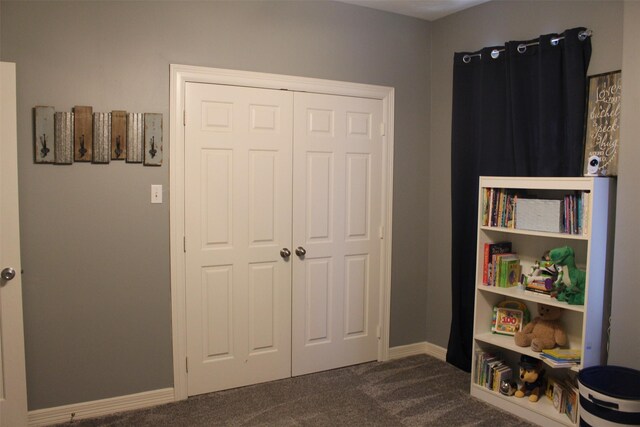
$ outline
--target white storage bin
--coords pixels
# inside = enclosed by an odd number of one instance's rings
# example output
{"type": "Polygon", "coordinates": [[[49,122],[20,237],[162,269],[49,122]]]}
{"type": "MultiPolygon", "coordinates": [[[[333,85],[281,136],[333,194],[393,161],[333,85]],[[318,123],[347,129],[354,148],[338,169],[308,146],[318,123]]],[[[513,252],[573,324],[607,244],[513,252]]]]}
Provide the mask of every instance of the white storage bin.
{"type": "Polygon", "coordinates": [[[516,204],[516,213],[515,217],[516,223],[515,227],[518,229],[559,233],[562,228],[562,200],[557,200],[535,199],[518,198],[516,204]]]}

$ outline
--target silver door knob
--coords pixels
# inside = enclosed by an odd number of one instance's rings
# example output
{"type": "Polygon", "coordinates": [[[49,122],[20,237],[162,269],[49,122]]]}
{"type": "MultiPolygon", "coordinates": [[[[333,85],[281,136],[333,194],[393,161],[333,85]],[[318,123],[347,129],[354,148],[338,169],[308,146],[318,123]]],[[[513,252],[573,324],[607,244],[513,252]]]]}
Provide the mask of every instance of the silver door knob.
{"type": "Polygon", "coordinates": [[[295,251],[296,255],[300,257],[302,257],[306,254],[306,250],[302,247],[300,245],[295,251]]]}
{"type": "Polygon", "coordinates": [[[5,268],[1,271],[0,276],[2,279],[7,281],[11,280],[15,277],[16,273],[14,269],[10,267],[6,267],[8,268],[5,268]]]}
{"type": "Polygon", "coordinates": [[[291,251],[287,248],[283,248],[280,252],[280,256],[284,259],[289,258],[291,255],[291,251]]]}

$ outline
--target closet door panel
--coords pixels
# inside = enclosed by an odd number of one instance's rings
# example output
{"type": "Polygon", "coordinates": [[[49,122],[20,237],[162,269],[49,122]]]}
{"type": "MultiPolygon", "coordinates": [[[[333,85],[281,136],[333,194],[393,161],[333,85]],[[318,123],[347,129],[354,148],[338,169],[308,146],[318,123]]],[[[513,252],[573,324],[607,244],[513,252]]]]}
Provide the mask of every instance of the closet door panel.
{"type": "Polygon", "coordinates": [[[293,259],[292,307],[292,373],[299,375],[373,360],[377,359],[378,341],[377,332],[379,323],[380,243],[378,232],[381,222],[381,168],[382,138],[377,130],[382,120],[382,102],[377,100],[296,92],[294,97],[293,228],[293,248],[303,247],[306,253],[293,259]]]}

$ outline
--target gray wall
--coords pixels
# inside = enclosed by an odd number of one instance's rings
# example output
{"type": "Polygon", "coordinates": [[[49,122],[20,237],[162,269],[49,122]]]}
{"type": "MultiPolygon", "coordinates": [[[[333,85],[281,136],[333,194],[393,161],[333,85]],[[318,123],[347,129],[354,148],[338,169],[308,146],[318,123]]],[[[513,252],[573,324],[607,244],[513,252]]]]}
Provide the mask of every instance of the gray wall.
{"type": "Polygon", "coordinates": [[[392,277],[391,346],[425,341],[427,236],[430,93],[430,22],[334,2],[47,2],[1,2],[1,60],[17,62],[20,203],[28,393],[30,410],[105,398],[172,386],[168,176],[169,63],[177,63],[264,72],[393,86],[396,90],[393,258],[392,277]],[[165,164],[160,169],[129,164],[53,166],[32,164],[32,107],[51,104],[58,111],[70,110],[74,105],[92,105],[95,112],[122,109],[135,112],[158,112],[164,115],[165,164]],[[165,204],[150,205],[150,184],[164,184],[165,204]]]}
{"type": "Polygon", "coordinates": [[[625,1],[624,12],[624,31],[622,73],[623,83],[622,109],[617,208],[614,274],[612,278],[614,282],[611,319],[612,327],[609,363],[630,367],[640,370],[640,335],[637,328],[640,323],[640,311],[637,306],[640,299],[640,280],[638,276],[638,242],[640,242],[640,227],[638,223],[640,216],[640,203],[638,199],[638,182],[640,182],[640,145],[638,135],[640,135],[640,82],[637,77],[640,73],[640,26],[640,2],[632,1],[625,1]]]}
{"type": "Polygon", "coordinates": [[[429,320],[427,327],[427,341],[446,347],[451,317],[450,268],[451,241],[450,180],[451,171],[450,158],[453,54],[457,51],[474,51],[486,46],[500,45],[509,40],[528,40],[543,34],[561,32],[566,29],[581,26],[592,29],[594,33],[592,39],[593,53],[589,69],[589,75],[622,68],[622,36],[623,2],[587,1],[492,1],[435,21],[432,28],[432,101],[429,195],[429,243],[427,313],[429,320]]]}

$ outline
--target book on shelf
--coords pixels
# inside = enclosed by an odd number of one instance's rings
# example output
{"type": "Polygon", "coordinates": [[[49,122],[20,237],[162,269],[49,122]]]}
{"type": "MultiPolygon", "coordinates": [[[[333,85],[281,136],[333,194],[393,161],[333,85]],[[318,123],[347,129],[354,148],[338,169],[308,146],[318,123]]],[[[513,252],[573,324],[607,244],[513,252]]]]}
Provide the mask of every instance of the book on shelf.
{"type": "Polygon", "coordinates": [[[507,299],[500,302],[493,307],[491,331],[495,333],[507,335],[515,335],[515,332],[520,331],[524,325],[530,321],[530,314],[526,304],[518,300],[511,300],[507,299]]]}
{"type": "Polygon", "coordinates": [[[484,243],[484,250],[483,273],[482,283],[486,285],[489,284],[490,272],[491,263],[493,255],[511,252],[512,248],[511,242],[499,242],[497,243],[484,243]]]}
{"type": "Polygon", "coordinates": [[[507,228],[514,228],[515,210],[515,204],[517,199],[517,195],[513,190],[509,190],[498,188],[484,188],[482,195],[482,225],[487,226],[507,228]]]}
{"type": "Polygon", "coordinates": [[[526,294],[534,295],[539,296],[543,296],[552,297],[555,291],[552,278],[544,276],[527,276],[526,283],[524,289],[526,294]]]}
{"type": "Polygon", "coordinates": [[[477,349],[476,352],[476,359],[474,383],[481,386],[494,391],[499,391],[501,381],[511,379],[513,374],[511,368],[497,355],[477,349]]]}
{"type": "Polygon", "coordinates": [[[555,348],[551,349],[544,349],[541,354],[543,357],[560,362],[564,362],[568,361],[573,362],[580,362],[581,358],[582,350],[574,348],[565,349],[561,348],[555,348]]]}
{"type": "Polygon", "coordinates": [[[578,401],[578,388],[572,379],[568,378],[569,377],[561,379],[552,377],[547,377],[547,387],[545,393],[548,398],[552,401],[554,407],[559,413],[564,414],[574,423],[577,423],[578,401]]]}
{"type": "Polygon", "coordinates": [[[577,422],[578,402],[578,389],[575,385],[568,381],[566,381],[564,396],[565,403],[564,404],[564,412],[574,424],[577,422]]]}
{"type": "Polygon", "coordinates": [[[521,331],[524,319],[524,313],[521,309],[517,309],[502,307],[495,307],[494,310],[495,321],[494,321],[491,329],[494,333],[506,335],[515,335],[515,333],[521,331]]]}
{"type": "Polygon", "coordinates": [[[551,358],[541,355],[540,357],[542,361],[552,368],[572,368],[578,366],[580,362],[578,361],[557,361],[551,358]]]}
{"type": "Polygon", "coordinates": [[[521,270],[519,257],[515,254],[510,252],[493,255],[489,268],[489,275],[488,284],[492,286],[503,287],[515,286],[519,281],[519,273],[521,270]],[[509,280],[509,275],[512,275],[511,282],[509,280]]]}

